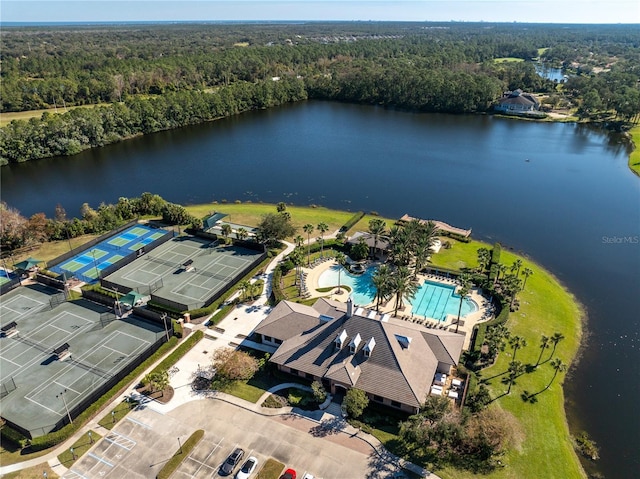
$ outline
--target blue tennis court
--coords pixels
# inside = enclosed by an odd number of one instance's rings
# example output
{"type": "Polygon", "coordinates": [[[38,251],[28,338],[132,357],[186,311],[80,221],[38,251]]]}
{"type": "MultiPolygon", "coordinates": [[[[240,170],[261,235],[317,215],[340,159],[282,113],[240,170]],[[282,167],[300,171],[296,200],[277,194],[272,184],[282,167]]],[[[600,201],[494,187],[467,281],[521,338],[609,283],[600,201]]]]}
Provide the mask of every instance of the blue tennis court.
{"type": "Polygon", "coordinates": [[[92,283],[98,279],[101,271],[127,256],[135,252],[146,245],[160,238],[168,232],[156,229],[144,225],[136,225],[108,238],[89,249],[50,268],[51,271],[71,277],[75,277],[85,282],[92,283]]]}

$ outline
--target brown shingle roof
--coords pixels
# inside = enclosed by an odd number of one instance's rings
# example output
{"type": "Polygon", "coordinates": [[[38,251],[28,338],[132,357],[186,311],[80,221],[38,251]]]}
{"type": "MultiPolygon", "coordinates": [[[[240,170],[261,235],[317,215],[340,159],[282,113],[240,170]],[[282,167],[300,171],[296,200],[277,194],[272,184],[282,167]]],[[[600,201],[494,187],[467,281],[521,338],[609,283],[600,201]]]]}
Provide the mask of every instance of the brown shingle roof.
{"type": "MultiPolygon", "coordinates": [[[[320,299],[312,309],[333,313],[335,320],[324,322],[316,321],[316,326],[291,334],[271,357],[272,362],[319,377],[326,377],[344,384],[362,389],[369,393],[417,407],[423,402],[428,392],[439,363],[455,365],[462,349],[463,336],[446,331],[428,330],[413,323],[392,319],[386,322],[357,315],[347,318],[344,304],[320,299]],[[335,338],[343,329],[347,331],[348,337],[342,349],[338,350],[335,345],[335,338]],[[362,348],[373,336],[376,345],[370,357],[365,357],[362,348]],[[354,355],[350,353],[349,343],[359,333],[362,339],[354,355]],[[411,337],[410,347],[403,347],[397,336],[411,337]]],[[[277,310],[278,318],[274,321],[270,315],[266,320],[269,324],[280,323],[277,327],[279,331],[292,331],[300,328],[286,326],[290,319],[295,326],[300,324],[299,313],[293,312],[283,315],[277,310]]],[[[257,330],[263,330],[262,324],[257,330]]]]}

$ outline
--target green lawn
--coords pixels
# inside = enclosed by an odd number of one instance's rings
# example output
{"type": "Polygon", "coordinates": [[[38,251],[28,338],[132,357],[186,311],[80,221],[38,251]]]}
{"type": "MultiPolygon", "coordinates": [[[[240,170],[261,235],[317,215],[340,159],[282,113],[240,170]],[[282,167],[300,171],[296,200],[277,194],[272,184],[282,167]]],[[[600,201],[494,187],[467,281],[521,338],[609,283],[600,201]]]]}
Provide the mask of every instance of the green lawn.
{"type": "Polygon", "coordinates": [[[91,435],[91,440],[88,434],[82,436],[68,449],[58,455],[58,461],[67,468],[71,468],[73,464],[87,452],[102,436],[94,431],[90,431],[91,435]],[[71,449],[73,449],[73,453],[72,455],[71,449]]]}
{"type": "Polygon", "coordinates": [[[636,175],[640,176],[640,147],[639,149],[640,141],[640,124],[631,129],[629,133],[630,134],[635,147],[629,156],[629,167],[636,175]]]}
{"type": "Polygon", "coordinates": [[[284,469],[284,464],[270,457],[264,464],[256,476],[256,479],[278,479],[281,473],[284,469]]]}
{"type": "MultiPolygon", "coordinates": [[[[276,212],[276,206],[272,204],[248,203],[223,203],[218,204],[194,205],[186,207],[187,211],[198,218],[202,218],[215,211],[230,215],[224,220],[234,223],[255,226],[261,221],[263,215],[276,212]]],[[[329,227],[327,234],[336,231],[350,219],[355,213],[331,210],[323,207],[311,207],[287,206],[287,210],[291,215],[292,222],[297,228],[299,234],[306,238],[306,234],[302,230],[302,226],[309,223],[315,227],[322,222],[326,223],[329,227]]],[[[319,233],[317,229],[312,234],[312,238],[318,237],[319,233]]]]}
{"type": "MultiPolygon", "coordinates": [[[[564,410],[564,394],[561,386],[565,375],[557,377],[551,388],[537,395],[535,403],[526,402],[521,398],[522,392],[534,393],[543,391],[554,373],[547,361],[531,373],[521,375],[509,396],[501,396],[507,389],[500,381],[500,376],[487,380],[492,396],[497,399],[492,407],[500,407],[512,413],[520,422],[524,439],[520,447],[509,451],[502,461],[508,466],[483,477],[500,478],[549,477],[576,478],[585,477],[576,454],[573,449],[564,410]]],[[[535,272],[527,281],[526,288],[519,296],[521,305],[520,310],[511,314],[507,325],[512,334],[524,337],[529,345],[518,351],[517,359],[525,364],[535,364],[540,350],[538,346],[541,335],[551,336],[556,332],[562,333],[566,338],[558,344],[555,356],[570,364],[578,351],[582,331],[580,320],[584,315],[573,296],[549,273],[540,266],[525,258],[519,257],[524,265],[535,272]]],[[[487,245],[474,241],[468,244],[456,243],[451,250],[443,250],[434,257],[434,261],[444,266],[476,266],[474,252],[480,247],[487,245]]],[[[490,378],[505,371],[511,358],[511,351],[508,347],[505,352],[500,354],[495,365],[482,371],[480,378],[490,378]]],[[[450,468],[437,471],[444,479],[452,478],[461,479],[480,477],[471,473],[450,468]]],[[[518,256],[503,249],[500,261],[509,266],[518,256]]],[[[548,358],[548,351],[542,358],[548,358]]]]}
{"type": "Polygon", "coordinates": [[[502,57],[500,58],[496,58],[494,59],[494,63],[514,62],[524,62],[524,60],[523,58],[511,57],[502,57]]]}
{"type": "Polygon", "coordinates": [[[164,465],[157,475],[157,479],[168,479],[178,468],[185,458],[187,458],[204,435],[204,430],[196,430],[180,447],[174,454],[170,460],[164,465]]]}
{"type": "Polygon", "coordinates": [[[135,405],[132,403],[122,402],[106,415],[99,421],[99,425],[106,429],[110,430],[122,419],[130,412],[135,405]]]}

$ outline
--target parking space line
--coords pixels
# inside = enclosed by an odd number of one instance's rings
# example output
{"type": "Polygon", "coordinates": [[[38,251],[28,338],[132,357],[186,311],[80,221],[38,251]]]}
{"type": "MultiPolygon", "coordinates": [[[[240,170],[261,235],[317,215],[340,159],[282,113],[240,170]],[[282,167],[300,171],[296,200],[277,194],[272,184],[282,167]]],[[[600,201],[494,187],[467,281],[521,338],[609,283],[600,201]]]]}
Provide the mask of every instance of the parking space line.
{"type": "Polygon", "coordinates": [[[211,469],[215,471],[217,467],[211,466],[205,463],[221,446],[220,445],[222,441],[225,438],[221,438],[214,446],[210,452],[205,458],[204,461],[201,462],[189,456],[189,459],[193,460],[195,462],[199,463],[200,465],[193,475],[191,475],[192,478],[196,476],[202,467],[203,466],[204,466],[211,469]]]}
{"type": "Polygon", "coordinates": [[[105,464],[110,467],[114,467],[113,464],[112,464],[99,456],[98,456],[92,452],[91,452],[87,455],[99,461],[100,462],[105,464]]]}
{"type": "Polygon", "coordinates": [[[130,451],[137,443],[137,442],[121,434],[114,432],[112,432],[104,438],[106,440],[111,443],[116,445],[128,451],[130,451]],[[123,443],[120,443],[121,439],[123,443]]]}
{"type": "Polygon", "coordinates": [[[75,479],[76,477],[78,478],[87,479],[86,477],[79,473],[71,469],[67,471],[63,477],[65,479],[75,479]]]}
{"type": "Polygon", "coordinates": [[[150,426],[142,422],[129,417],[126,417],[126,419],[130,421],[147,429],[153,429],[152,426],[150,426]]]}

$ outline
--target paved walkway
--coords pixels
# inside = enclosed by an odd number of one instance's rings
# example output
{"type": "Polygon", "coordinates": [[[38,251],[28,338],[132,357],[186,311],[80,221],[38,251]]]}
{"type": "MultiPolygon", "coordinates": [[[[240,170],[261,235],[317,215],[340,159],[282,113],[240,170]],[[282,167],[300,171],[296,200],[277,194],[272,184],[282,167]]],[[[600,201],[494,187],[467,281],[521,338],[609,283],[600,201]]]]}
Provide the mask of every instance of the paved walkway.
{"type": "MultiPolygon", "coordinates": [[[[174,397],[166,404],[144,397],[140,398],[146,407],[160,412],[165,413],[191,401],[202,399],[212,399],[226,402],[261,415],[270,416],[295,415],[317,423],[323,427],[334,428],[335,432],[358,438],[368,444],[380,458],[400,466],[411,467],[412,465],[389,453],[375,437],[354,428],[340,417],[336,417],[323,411],[306,412],[289,407],[281,408],[264,408],[260,406],[268,395],[279,390],[299,385],[291,383],[286,383],[273,387],[254,403],[217,391],[194,391],[191,386],[193,380],[197,375],[210,373],[212,352],[219,347],[235,346],[247,342],[247,338],[256,326],[267,316],[271,309],[267,304],[271,291],[271,279],[275,268],[280,260],[294,249],[294,245],[286,242],[286,248],[265,269],[265,273],[251,280],[264,279],[265,287],[261,296],[252,305],[240,304],[214,329],[209,329],[202,324],[184,324],[185,328],[193,330],[204,329],[205,337],[200,341],[172,368],[170,382],[174,390],[174,397]]],[[[137,396],[134,386],[165,358],[161,358],[144,371],[123,394],[115,398],[71,437],[48,454],[23,462],[0,467],[0,475],[35,466],[48,462],[53,471],[60,476],[67,472],[67,468],[58,462],[57,456],[68,449],[81,437],[86,436],[89,430],[94,430],[104,436],[108,431],[97,423],[111,410],[121,403],[129,396],[137,396]]],[[[433,474],[428,477],[439,478],[433,474]]]]}

